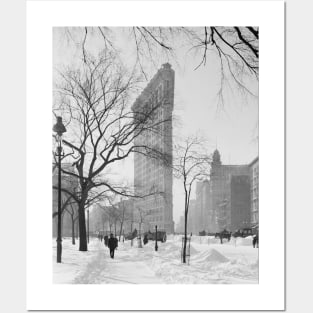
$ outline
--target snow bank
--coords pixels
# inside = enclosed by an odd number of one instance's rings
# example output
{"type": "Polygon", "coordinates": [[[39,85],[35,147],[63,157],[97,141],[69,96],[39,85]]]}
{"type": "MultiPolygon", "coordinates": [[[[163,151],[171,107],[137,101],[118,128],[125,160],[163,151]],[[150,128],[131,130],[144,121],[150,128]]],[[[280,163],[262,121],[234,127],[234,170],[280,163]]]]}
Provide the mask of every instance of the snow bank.
{"type": "Polygon", "coordinates": [[[229,259],[215,249],[209,249],[208,251],[204,251],[201,253],[195,256],[193,260],[194,261],[198,263],[202,263],[204,264],[209,262],[220,263],[229,262],[229,259]]]}
{"type": "Polygon", "coordinates": [[[232,236],[231,242],[234,244],[241,246],[252,246],[253,237],[251,236],[249,236],[244,238],[240,237],[234,238],[232,236]]]}
{"type": "Polygon", "coordinates": [[[54,238],[52,242],[53,254],[53,283],[62,284],[75,283],[75,279],[80,276],[80,274],[86,271],[87,266],[91,263],[93,258],[97,255],[99,250],[98,245],[98,240],[90,240],[90,244],[88,246],[88,251],[84,252],[78,251],[79,247],[79,241],[77,240],[75,245],[72,245],[71,238],[63,238],[62,243],[62,263],[56,263],[56,242],[54,238]]]}

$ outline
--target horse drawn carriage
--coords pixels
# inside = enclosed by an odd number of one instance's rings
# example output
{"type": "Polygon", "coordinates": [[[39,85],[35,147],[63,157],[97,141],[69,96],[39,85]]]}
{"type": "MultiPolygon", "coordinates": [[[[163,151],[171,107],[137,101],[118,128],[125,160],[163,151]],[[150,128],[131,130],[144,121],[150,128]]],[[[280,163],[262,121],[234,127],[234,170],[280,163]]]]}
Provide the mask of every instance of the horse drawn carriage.
{"type": "MultiPolygon", "coordinates": [[[[161,230],[162,231],[158,230],[157,233],[157,241],[161,241],[162,243],[166,242],[167,238],[166,232],[161,230]]],[[[144,237],[145,237],[149,240],[155,240],[156,234],[155,236],[155,232],[147,231],[149,232],[144,233],[144,237]]]]}
{"type": "Polygon", "coordinates": [[[226,230],[225,228],[223,231],[215,233],[215,238],[220,238],[221,242],[222,243],[223,243],[223,239],[228,239],[226,240],[230,241],[232,233],[231,232],[226,230]]]}

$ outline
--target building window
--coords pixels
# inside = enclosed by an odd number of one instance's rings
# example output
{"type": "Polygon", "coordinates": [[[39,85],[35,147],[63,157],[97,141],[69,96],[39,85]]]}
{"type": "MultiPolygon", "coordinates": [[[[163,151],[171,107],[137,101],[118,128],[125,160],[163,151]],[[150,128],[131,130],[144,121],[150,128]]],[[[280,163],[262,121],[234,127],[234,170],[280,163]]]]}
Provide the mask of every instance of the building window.
{"type": "Polygon", "coordinates": [[[163,94],[163,90],[161,89],[163,89],[163,85],[161,84],[160,83],[159,90],[159,100],[160,102],[163,94]]]}
{"type": "Polygon", "coordinates": [[[165,84],[164,96],[167,96],[165,97],[169,96],[169,80],[167,80],[166,79],[165,84]]]}

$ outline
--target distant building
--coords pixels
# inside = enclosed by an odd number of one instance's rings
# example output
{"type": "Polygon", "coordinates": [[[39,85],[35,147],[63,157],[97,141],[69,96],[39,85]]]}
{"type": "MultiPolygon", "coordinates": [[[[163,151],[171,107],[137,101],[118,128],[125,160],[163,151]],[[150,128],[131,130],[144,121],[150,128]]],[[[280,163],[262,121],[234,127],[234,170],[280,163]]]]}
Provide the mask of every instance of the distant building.
{"type": "Polygon", "coordinates": [[[206,179],[196,183],[196,199],[191,201],[188,218],[188,231],[197,234],[201,231],[212,233],[220,231],[224,229],[234,231],[240,228],[251,227],[258,224],[258,157],[249,164],[239,165],[222,165],[220,152],[216,149],[213,154],[211,166],[210,180],[206,179]]]}
{"type": "MultiPolygon", "coordinates": [[[[134,158],[134,179],[135,193],[140,196],[151,194],[135,201],[134,209],[138,214],[139,210],[144,218],[143,230],[150,230],[154,229],[155,225],[169,233],[174,233],[173,210],[173,198],[172,193],[173,175],[171,166],[165,166],[163,162],[152,157],[136,152],[134,158]]],[[[154,131],[148,130],[135,137],[134,141],[135,145],[142,146],[155,147],[167,156],[167,162],[172,163],[172,114],[174,102],[174,73],[170,64],[166,63],[158,71],[141,94],[136,100],[132,107],[133,112],[139,115],[154,107],[158,107],[153,116],[153,121],[161,121],[154,131]]]]}
{"type": "Polygon", "coordinates": [[[90,232],[95,233],[103,233],[108,230],[107,222],[107,218],[105,214],[105,207],[100,205],[99,203],[95,205],[94,204],[89,216],[89,220],[90,218],[89,225],[90,232]]]}
{"type": "Polygon", "coordinates": [[[219,151],[216,149],[213,154],[210,177],[211,186],[212,208],[212,215],[215,220],[215,225],[217,232],[226,228],[227,229],[233,231],[239,228],[251,226],[250,217],[251,198],[250,173],[250,165],[223,165],[221,159],[219,151]]]}
{"type": "Polygon", "coordinates": [[[196,200],[191,200],[190,205],[188,219],[188,231],[197,234],[201,231],[212,233],[226,229],[232,231],[242,228],[258,225],[258,157],[249,164],[239,165],[222,165],[220,152],[216,149],[213,154],[211,166],[210,180],[206,179],[196,183],[196,188],[195,192],[196,196],[196,200]]]}
{"type": "Polygon", "coordinates": [[[127,234],[134,230],[136,227],[136,223],[134,213],[134,199],[127,199],[125,200],[121,200],[117,205],[119,209],[120,219],[120,221],[124,221],[123,222],[122,228],[125,234],[127,234]]]}
{"type": "Polygon", "coordinates": [[[245,227],[251,227],[250,220],[251,220],[250,213],[250,177],[246,175],[237,175],[231,177],[230,190],[231,188],[230,201],[230,229],[233,230],[239,229],[245,227]]]}
{"type": "MultiPolygon", "coordinates": [[[[198,221],[196,213],[196,200],[194,199],[190,199],[188,213],[187,227],[187,231],[188,233],[193,232],[191,233],[196,234],[197,231],[196,224],[198,221]]],[[[183,217],[184,219],[184,216],[183,217]]]]}
{"type": "Polygon", "coordinates": [[[213,232],[215,227],[212,223],[213,215],[212,208],[211,185],[209,180],[206,179],[196,183],[196,191],[195,210],[193,216],[193,232],[197,235],[200,231],[213,232]]]}
{"type": "Polygon", "coordinates": [[[251,187],[251,225],[256,227],[259,223],[259,159],[257,156],[249,165],[250,169],[251,187]]]}
{"type": "Polygon", "coordinates": [[[176,233],[180,233],[180,234],[184,233],[184,226],[185,220],[184,216],[180,216],[179,222],[175,225],[176,227],[175,226],[175,231],[176,233]]]}

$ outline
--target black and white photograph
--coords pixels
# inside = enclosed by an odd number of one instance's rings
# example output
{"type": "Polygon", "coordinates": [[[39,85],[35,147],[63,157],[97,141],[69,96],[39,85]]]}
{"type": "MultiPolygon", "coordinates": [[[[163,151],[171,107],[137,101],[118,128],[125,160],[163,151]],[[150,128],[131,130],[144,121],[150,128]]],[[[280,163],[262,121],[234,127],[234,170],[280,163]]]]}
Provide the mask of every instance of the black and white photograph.
{"type": "Polygon", "coordinates": [[[58,284],[258,284],[259,276],[259,229],[259,191],[258,184],[259,168],[258,145],[259,25],[225,27],[220,26],[186,27],[53,27],[53,103],[52,186],[53,192],[52,221],[53,283],[58,284]]]}
{"type": "Polygon", "coordinates": [[[280,309],[284,307],[285,260],[284,165],[284,2],[195,1],[90,1],[40,2],[31,1],[28,5],[27,35],[27,304],[29,310],[247,310],[280,309]]]}

